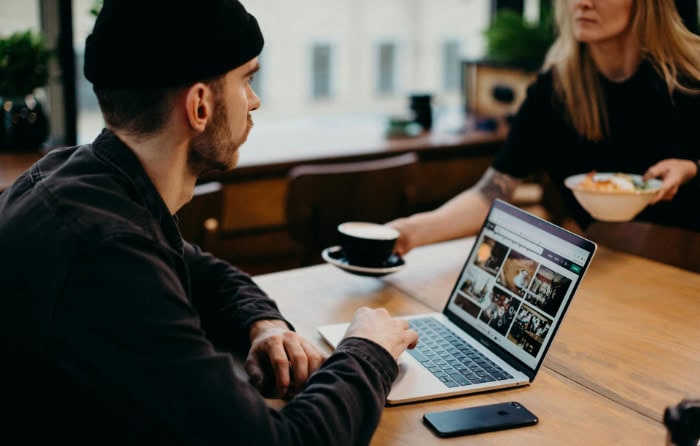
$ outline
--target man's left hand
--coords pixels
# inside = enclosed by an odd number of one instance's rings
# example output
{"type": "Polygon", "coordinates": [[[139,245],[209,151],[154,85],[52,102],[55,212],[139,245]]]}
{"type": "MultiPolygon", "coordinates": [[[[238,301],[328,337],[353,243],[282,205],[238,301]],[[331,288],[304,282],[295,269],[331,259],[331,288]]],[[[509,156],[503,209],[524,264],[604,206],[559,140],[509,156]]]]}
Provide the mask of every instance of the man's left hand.
{"type": "Polygon", "coordinates": [[[250,331],[251,341],[251,347],[244,368],[250,377],[250,381],[264,396],[290,398],[302,390],[310,375],[321,366],[326,357],[311,343],[290,329],[284,321],[278,320],[260,320],[253,324],[250,331]]]}

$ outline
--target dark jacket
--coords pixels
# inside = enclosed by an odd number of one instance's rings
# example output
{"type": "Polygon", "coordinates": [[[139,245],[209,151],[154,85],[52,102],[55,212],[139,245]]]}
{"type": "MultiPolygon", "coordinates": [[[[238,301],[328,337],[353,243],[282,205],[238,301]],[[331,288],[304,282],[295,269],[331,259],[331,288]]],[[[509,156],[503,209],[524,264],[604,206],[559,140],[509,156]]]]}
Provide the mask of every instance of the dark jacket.
{"type": "Polygon", "coordinates": [[[248,350],[250,324],[260,319],[283,319],[275,304],[247,274],[183,241],[174,219],[133,152],[114,135],[106,130],[90,145],[53,150],[38,162],[0,196],[0,304],[8,355],[2,361],[2,400],[15,407],[11,417],[3,417],[0,436],[20,435],[23,443],[55,442],[62,437],[67,443],[180,444],[367,444],[377,424],[392,380],[397,376],[397,364],[385,350],[367,340],[347,339],[309,381],[306,390],[279,411],[271,410],[253,386],[235,376],[230,352],[248,350]]]}

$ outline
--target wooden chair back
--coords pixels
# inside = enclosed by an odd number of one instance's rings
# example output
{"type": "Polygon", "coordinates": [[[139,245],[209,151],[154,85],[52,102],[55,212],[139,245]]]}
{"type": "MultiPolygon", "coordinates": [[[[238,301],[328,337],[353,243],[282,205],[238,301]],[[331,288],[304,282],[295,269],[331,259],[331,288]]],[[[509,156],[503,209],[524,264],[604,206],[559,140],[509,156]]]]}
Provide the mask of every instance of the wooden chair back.
{"type": "Polygon", "coordinates": [[[186,204],[177,212],[179,229],[184,239],[190,242],[198,245],[203,249],[208,249],[206,242],[212,238],[211,231],[213,226],[215,232],[222,215],[223,209],[223,185],[219,182],[213,181],[195,186],[194,196],[190,202],[186,204]]]}
{"type": "Polygon", "coordinates": [[[366,161],[328,164],[302,165],[293,168],[288,175],[288,189],[286,203],[286,220],[290,237],[301,247],[301,265],[322,263],[321,253],[323,249],[337,244],[336,225],[346,221],[366,221],[382,223],[411,213],[414,206],[418,156],[412,152],[388,158],[366,161]]]}

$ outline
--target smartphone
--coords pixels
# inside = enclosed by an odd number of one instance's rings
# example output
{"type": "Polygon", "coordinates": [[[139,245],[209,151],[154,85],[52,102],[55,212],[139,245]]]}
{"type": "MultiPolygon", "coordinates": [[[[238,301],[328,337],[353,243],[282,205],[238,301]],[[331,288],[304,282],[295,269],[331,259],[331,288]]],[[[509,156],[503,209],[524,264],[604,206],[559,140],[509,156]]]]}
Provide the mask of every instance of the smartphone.
{"type": "Polygon", "coordinates": [[[424,414],[423,419],[424,423],[431,428],[441,437],[449,437],[487,432],[533,425],[538,424],[538,417],[518,402],[500,403],[424,414]]]}

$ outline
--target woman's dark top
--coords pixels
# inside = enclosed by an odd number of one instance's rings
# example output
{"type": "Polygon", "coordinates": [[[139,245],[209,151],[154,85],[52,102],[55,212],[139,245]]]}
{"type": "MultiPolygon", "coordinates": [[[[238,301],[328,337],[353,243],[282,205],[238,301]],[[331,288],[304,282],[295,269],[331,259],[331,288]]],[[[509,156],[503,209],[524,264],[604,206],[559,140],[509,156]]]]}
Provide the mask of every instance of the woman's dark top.
{"type": "Polygon", "coordinates": [[[366,339],[346,338],[319,371],[311,376],[304,391],[278,411],[269,408],[257,390],[235,375],[231,352],[249,349],[249,327],[255,320],[283,319],[275,304],[247,274],[183,241],[174,219],[133,152],[113,134],[105,130],[91,145],[53,150],[0,195],[0,319],[3,357],[0,366],[4,415],[0,417],[0,438],[20,437],[10,444],[285,444],[368,444],[378,423],[391,382],[398,374],[397,364],[387,351],[366,339]]]}
{"type": "MultiPolygon", "coordinates": [[[[565,118],[563,105],[555,96],[551,71],[541,73],[529,88],[526,98],[516,115],[506,142],[495,158],[493,168],[520,179],[540,171],[546,172],[559,191],[572,217],[585,229],[593,218],[577,203],[572,193],[564,185],[563,180],[571,175],[593,171],[643,174],[650,166],[663,159],[674,158],[700,160],[700,96],[675,93],[671,99],[663,81],[650,64],[644,62],[632,77],[621,83],[610,82],[601,76],[606,101],[611,135],[601,142],[595,143],[580,136],[565,118]]],[[[648,207],[634,219],[664,225],[682,227],[700,231],[700,220],[692,216],[691,211],[700,204],[700,188],[696,182],[681,187],[673,201],[663,201],[648,207]]]]}

